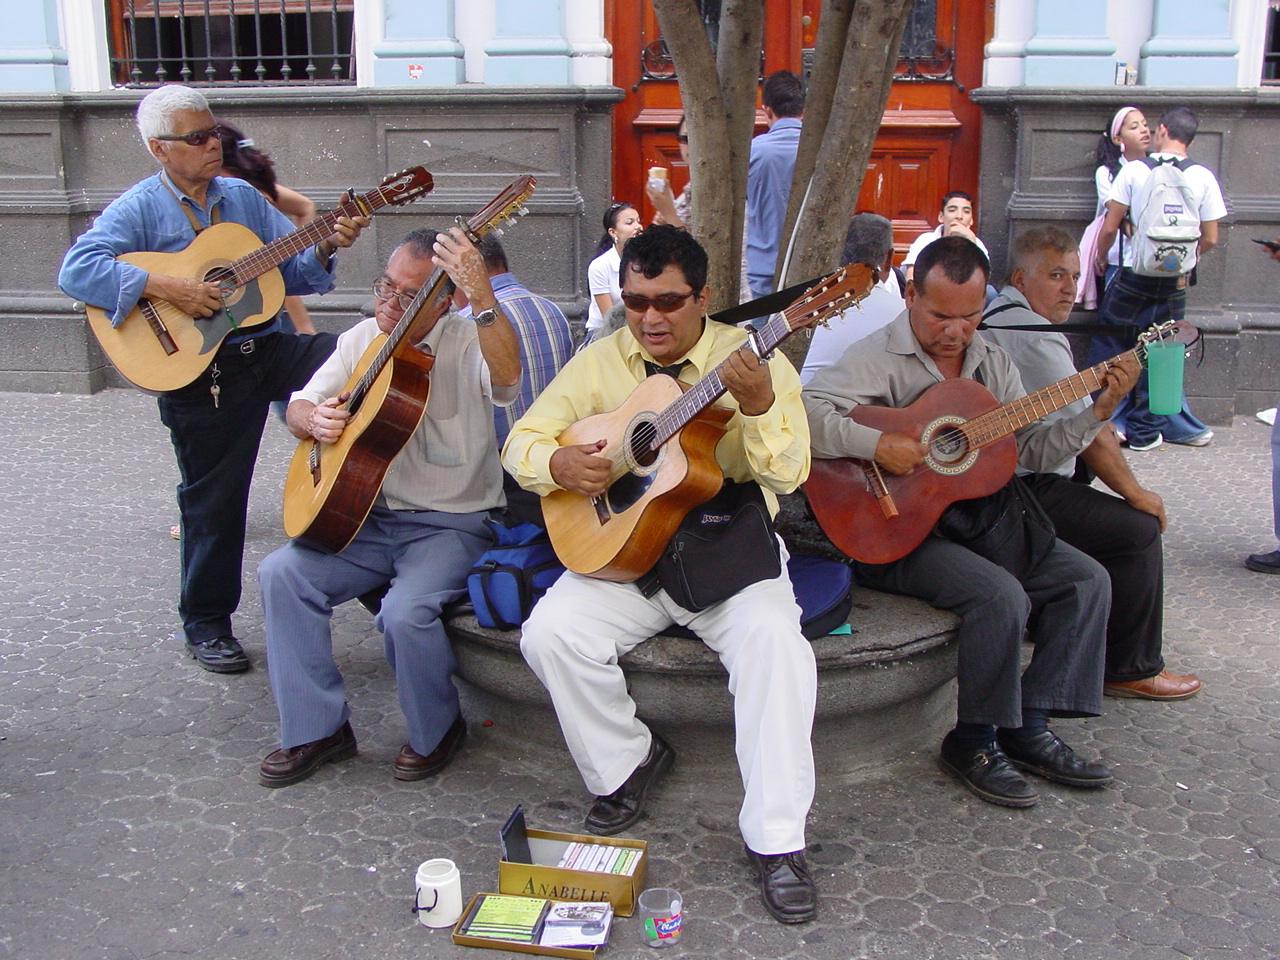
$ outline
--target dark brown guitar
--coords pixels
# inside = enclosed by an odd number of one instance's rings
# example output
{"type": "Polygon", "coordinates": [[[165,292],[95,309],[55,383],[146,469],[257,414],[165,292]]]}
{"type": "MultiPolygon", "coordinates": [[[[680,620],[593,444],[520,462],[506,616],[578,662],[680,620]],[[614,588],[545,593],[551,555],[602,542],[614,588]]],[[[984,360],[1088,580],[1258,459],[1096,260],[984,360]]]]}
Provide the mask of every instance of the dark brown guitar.
{"type": "MultiPolygon", "coordinates": [[[[349,396],[343,406],[353,413],[336,443],[328,444],[309,438],[300,442],[293,455],[284,490],[284,526],[286,534],[318,549],[338,553],[350,543],[363,524],[376,499],[391,464],[423,420],[429,393],[429,373],[435,358],[415,346],[449,306],[453,285],[443,270],[437,269],[423,286],[390,334],[378,334],[366,349],[343,391],[349,396]]],[[[532,176],[521,176],[470,220],[458,222],[474,242],[519,212],[532,193],[536,182],[532,176]]]]}
{"type": "Polygon", "coordinates": [[[1148,342],[1167,339],[1186,344],[1196,340],[1200,332],[1184,321],[1171,321],[1151,328],[1139,337],[1138,347],[1002,406],[984,386],[970,379],[950,379],[932,386],[906,408],[891,408],[863,405],[850,410],[849,418],[866,427],[918,437],[927,449],[924,464],[902,477],[882,471],[876,463],[855,459],[814,459],[804,490],[822,530],[843,553],[863,563],[884,564],[903,558],[922,543],[951,503],[991,495],[1008,483],[1016,470],[1017,450],[1014,432],[1098,390],[1108,368],[1127,355],[1144,361],[1148,342]]]}
{"type": "MultiPolygon", "coordinates": [[[[727,391],[719,375],[723,363],[688,390],[672,377],[657,374],[641,382],[618,409],[579,420],[557,438],[560,446],[608,440],[600,455],[615,461],[611,485],[603,494],[592,497],[566,490],[556,490],[542,499],[543,517],[557,555],[567,568],[583,575],[620,582],[632,581],[651,568],[689,510],[713,496],[723,484],[723,474],[713,454],[733,412],[712,404],[727,391]]],[[[879,278],[873,269],[853,264],[820,281],[754,333],[757,355],[768,356],[791,332],[820,322],[866,296],[879,278]]]]}

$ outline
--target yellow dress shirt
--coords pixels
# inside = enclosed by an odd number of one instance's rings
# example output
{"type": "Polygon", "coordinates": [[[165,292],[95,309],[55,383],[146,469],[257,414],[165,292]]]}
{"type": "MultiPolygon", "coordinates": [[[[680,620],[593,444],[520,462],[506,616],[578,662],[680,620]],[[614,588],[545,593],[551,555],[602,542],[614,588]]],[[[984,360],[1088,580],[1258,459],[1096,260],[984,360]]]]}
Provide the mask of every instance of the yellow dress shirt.
{"type": "MultiPolygon", "coordinates": [[[[626,326],[578,353],[567,363],[514,426],[503,448],[502,466],[526,489],[542,496],[558,488],[551,475],[550,458],[558,448],[557,437],[569,426],[588,416],[617,409],[647,375],[645,361],[655,362],[626,326]]],[[[735,412],[716,450],[716,459],[727,478],[737,481],[756,480],[765,491],[772,511],[776,512],[776,494],[790,493],[807,478],[810,464],[809,429],[801,397],[801,384],[795,369],[784,355],[777,351],[769,362],[774,394],[774,404],[760,416],[744,416],[728,391],[715,404],[735,412]]],[[[678,377],[686,385],[696,384],[746,341],[745,330],[705,319],[702,335],[683,359],[688,361],[678,377]]]]}

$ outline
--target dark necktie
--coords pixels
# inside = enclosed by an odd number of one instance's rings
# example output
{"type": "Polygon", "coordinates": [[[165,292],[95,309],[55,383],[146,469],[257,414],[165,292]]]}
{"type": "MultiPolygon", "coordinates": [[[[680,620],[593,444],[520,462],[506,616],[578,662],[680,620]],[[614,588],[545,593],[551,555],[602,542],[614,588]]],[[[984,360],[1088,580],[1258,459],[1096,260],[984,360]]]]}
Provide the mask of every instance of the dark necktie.
{"type": "Polygon", "coordinates": [[[663,366],[653,362],[645,360],[645,366],[648,376],[652,376],[656,374],[665,374],[677,380],[681,371],[690,361],[686,360],[682,360],[674,364],[663,366]]]}

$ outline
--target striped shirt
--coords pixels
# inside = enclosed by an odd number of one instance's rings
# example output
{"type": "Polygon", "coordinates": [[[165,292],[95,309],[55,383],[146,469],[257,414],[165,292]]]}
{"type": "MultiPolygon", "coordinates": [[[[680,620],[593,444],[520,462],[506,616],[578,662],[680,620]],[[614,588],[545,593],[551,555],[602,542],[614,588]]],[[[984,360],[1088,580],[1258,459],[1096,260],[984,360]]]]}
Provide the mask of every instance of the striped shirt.
{"type": "Polygon", "coordinates": [[[531,292],[520,284],[512,274],[508,272],[491,277],[491,283],[496,298],[519,337],[522,374],[519,396],[508,407],[495,407],[495,426],[498,448],[502,447],[512,427],[573,354],[573,340],[569,325],[561,310],[552,302],[531,292]]]}

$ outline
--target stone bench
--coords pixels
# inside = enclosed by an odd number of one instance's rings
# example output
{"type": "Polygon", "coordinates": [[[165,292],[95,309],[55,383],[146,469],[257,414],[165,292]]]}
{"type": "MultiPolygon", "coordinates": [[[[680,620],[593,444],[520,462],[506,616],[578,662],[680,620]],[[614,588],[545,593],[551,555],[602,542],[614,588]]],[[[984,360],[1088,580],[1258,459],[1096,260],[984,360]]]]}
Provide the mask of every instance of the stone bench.
{"type": "MultiPolygon", "coordinates": [[[[956,617],[919,601],[855,587],[850,635],[831,635],[812,641],[818,667],[819,686],[814,732],[815,756],[821,767],[854,773],[859,767],[886,762],[918,749],[933,749],[954,719],[956,660],[955,641],[956,617]]],[[[660,635],[643,643],[621,660],[640,717],[677,743],[682,756],[714,763],[733,763],[732,744],[733,703],[727,688],[727,675],[715,654],[698,640],[660,635]]],[[[447,622],[470,715],[492,719],[513,740],[563,748],[563,740],[547,694],[520,656],[518,632],[482,629],[472,615],[454,615],[447,622]]]]}

